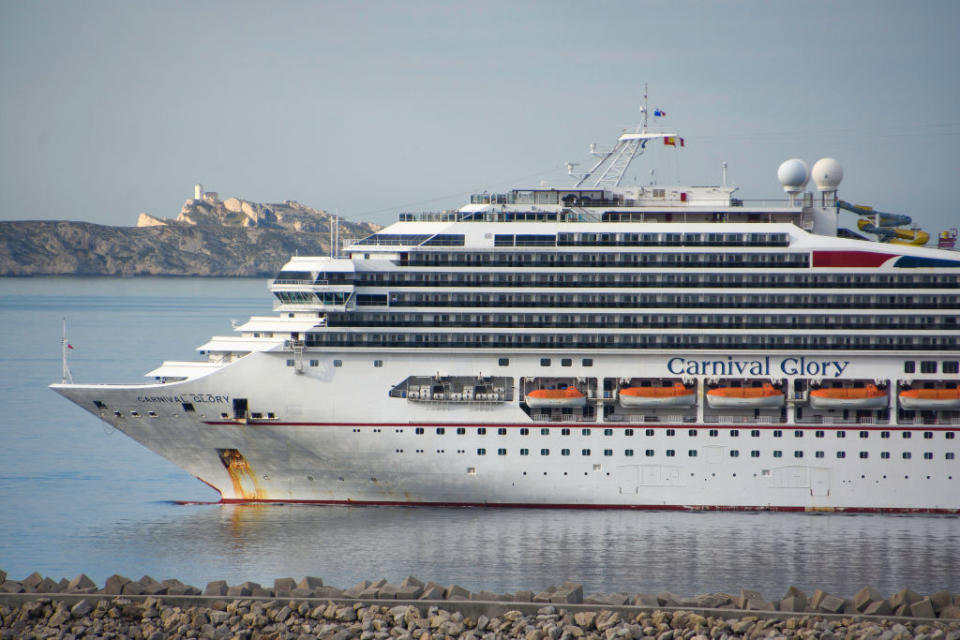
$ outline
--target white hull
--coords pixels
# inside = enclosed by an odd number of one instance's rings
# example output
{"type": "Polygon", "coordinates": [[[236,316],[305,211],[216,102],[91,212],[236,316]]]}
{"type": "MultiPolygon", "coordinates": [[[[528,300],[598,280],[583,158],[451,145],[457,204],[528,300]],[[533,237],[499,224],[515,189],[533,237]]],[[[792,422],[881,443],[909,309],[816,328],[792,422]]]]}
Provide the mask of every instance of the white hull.
{"type": "Polygon", "coordinates": [[[707,402],[710,407],[716,409],[742,408],[753,409],[773,409],[782,407],[784,404],[784,397],[782,395],[757,397],[733,397],[727,396],[707,395],[707,402]]]}
{"type": "Polygon", "coordinates": [[[527,406],[533,409],[550,408],[580,408],[586,405],[586,397],[572,398],[541,398],[526,396],[526,402],[527,406]]]}
{"type": "MultiPolygon", "coordinates": [[[[289,501],[349,503],[463,505],[601,506],[627,508],[722,508],[727,509],[960,511],[957,461],[944,459],[943,451],[957,450],[956,439],[944,440],[946,433],[960,432],[960,425],[933,431],[936,441],[899,438],[897,431],[925,431],[930,427],[892,424],[833,426],[830,431],[870,429],[871,438],[814,438],[823,424],[760,423],[754,439],[747,424],[582,421],[534,422],[517,403],[410,403],[401,398],[386,398],[386,389],[413,370],[436,368],[434,353],[392,353],[381,369],[370,366],[379,353],[319,354],[320,364],[299,375],[285,364],[285,353],[254,353],[194,380],[156,385],[53,385],[58,392],[217,489],[225,501],[289,501]],[[231,399],[247,397],[251,411],[273,412],[276,420],[238,421],[220,416],[231,411],[231,399]],[[221,459],[223,450],[237,450],[247,462],[247,472],[230,474],[221,459]],[[927,448],[937,454],[932,460],[917,460],[927,448]],[[903,460],[899,448],[911,449],[914,460],[903,460]],[[881,429],[895,432],[891,439],[878,438],[881,429]],[[790,435],[790,439],[774,437],[774,427],[790,435]],[[331,367],[332,355],[343,361],[342,367],[331,367]],[[183,401],[192,402],[195,412],[184,411],[183,401]],[[895,449],[889,459],[881,458],[881,451],[895,449]],[[794,430],[803,431],[804,438],[793,438],[794,430]]],[[[448,360],[452,375],[488,367],[495,354],[472,354],[448,360]]],[[[602,361],[605,370],[575,372],[597,376],[629,371],[638,357],[607,355],[602,361]]],[[[532,356],[511,358],[511,367],[501,373],[518,378],[536,365],[532,356]]],[[[865,359],[850,368],[875,374],[878,364],[865,359]]]]}
{"type": "Polygon", "coordinates": [[[907,410],[955,410],[960,409],[960,399],[929,399],[905,397],[901,396],[899,400],[901,407],[907,410]]]}

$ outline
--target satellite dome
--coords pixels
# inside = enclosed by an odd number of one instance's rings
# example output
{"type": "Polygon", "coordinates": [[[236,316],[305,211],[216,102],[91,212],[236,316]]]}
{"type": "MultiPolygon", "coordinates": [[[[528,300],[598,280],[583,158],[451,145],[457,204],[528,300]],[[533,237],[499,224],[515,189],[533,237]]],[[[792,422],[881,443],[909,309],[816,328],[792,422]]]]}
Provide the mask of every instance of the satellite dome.
{"type": "Polygon", "coordinates": [[[792,192],[798,192],[803,190],[807,183],[810,175],[807,164],[801,159],[794,158],[783,162],[778,169],[777,174],[779,180],[783,186],[785,191],[792,192]]]}
{"type": "Polygon", "coordinates": [[[843,178],[843,170],[840,164],[834,158],[823,158],[814,163],[811,173],[819,191],[828,191],[835,190],[843,178]]]}

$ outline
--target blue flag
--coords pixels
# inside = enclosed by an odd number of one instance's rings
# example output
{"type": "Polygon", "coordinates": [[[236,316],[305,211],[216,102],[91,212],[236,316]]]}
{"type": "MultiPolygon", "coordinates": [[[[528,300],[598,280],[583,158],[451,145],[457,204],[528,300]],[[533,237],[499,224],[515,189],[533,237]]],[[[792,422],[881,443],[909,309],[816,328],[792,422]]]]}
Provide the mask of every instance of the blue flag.
{"type": "Polygon", "coordinates": [[[665,116],[666,112],[660,109],[655,109],[654,114],[655,117],[665,116]]]}

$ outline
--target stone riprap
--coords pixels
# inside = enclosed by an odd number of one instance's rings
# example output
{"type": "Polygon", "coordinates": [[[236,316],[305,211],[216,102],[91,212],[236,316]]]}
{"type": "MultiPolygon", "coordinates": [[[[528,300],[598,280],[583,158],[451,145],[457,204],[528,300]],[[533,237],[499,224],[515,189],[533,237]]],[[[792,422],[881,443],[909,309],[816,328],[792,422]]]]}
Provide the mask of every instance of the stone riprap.
{"type": "Polygon", "coordinates": [[[138,600],[122,596],[98,599],[93,595],[75,602],[58,601],[54,596],[44,596],[12,606],[0,604],[0,640],[19,638],[125,638],[151,640],[182,638],[257,640],[435,640],[439,639],[476,640],[518,639],[527,640],[692,640],[748,638],[816,638],[833,640],[858,638],[944,640],[960,640],[960,621],[918,621],[848,616],[840,619],[814,615],[772,617],[753,615],[728,618],[682,610],[625,612],[617,610],[574,610],[549,604],[528,612],[510,608],[496,615],[462,613],[452,601],[447,606],[356,602],[311,602],[303,600],[214,600],[207,606],[181,606],[153,596],[138,600]]]}
{"type": "Polygon", "coordinates": [[[328,586],[319,577],[277,578],[270,587],[250,581],[232,585],[223,580],[211,581],[203,589],[172,579],[159,581],[145,575],[137,581],[115,573],[100,587],[86,575],[57,580],[34,573],[21,580],[11,580],[0,570],[0,640],[25,637],[44,638],[142,638],[148,640],[172,638],[289,638],[333,640],[411,640],[522,638],[526,640],[629,640],[643,638],[662,640],[737,637],[855,638],[960,640],[960,595],[943,590],[926,596],[905,588],[889,597],[867,585],[848,599],[817,590],[811,596],[792,586],[780,600],[767,600],[759,591],[741,590],[739,594],[715,593],[686,597],[667,592],[656,594],[584,594],[582,584],[570,582],[540,590],[500,594],[487,591],[472,592],[456,584],[444,586],[410,576],[397,584],[386,580],[364,581],[346,589],[328,586]]]}

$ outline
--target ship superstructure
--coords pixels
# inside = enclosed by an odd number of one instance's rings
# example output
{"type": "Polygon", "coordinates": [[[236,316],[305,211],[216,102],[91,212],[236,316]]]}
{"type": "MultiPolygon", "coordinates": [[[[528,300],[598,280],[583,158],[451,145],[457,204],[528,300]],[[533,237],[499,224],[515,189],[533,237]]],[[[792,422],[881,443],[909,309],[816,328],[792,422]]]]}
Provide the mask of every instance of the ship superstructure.
{"type": "Polygon", "coordinates": [[[960,260],[957,253],[910,244],[918,236],[884,235],[889,242],[863,240],[842,227],[839,164],[826,158],[809,170],[797,159],[782,164],[778,175],[790,198],[776,202],[740,201],[731,187],[620,186],[627,165],[650,144],[683,145],[676,133],[651,133],[645,124],[621,135],[617,145],[569,189],[542,188],[476,195],[458,211],[400,216],[400,221],[327,257],[293,257],[270,283],[276,315],[252,318],[231,337],[217,337],[201,347],[205,362],[168,362],[149,374],[155,381],[144,385],[54,385],[54,389],[217,489],[225,501],[295,501],[328,503],[957,512],[960,508],[960,325],[960,260]],[[811,172],[817,191],[804,191],[811,172]]]}

